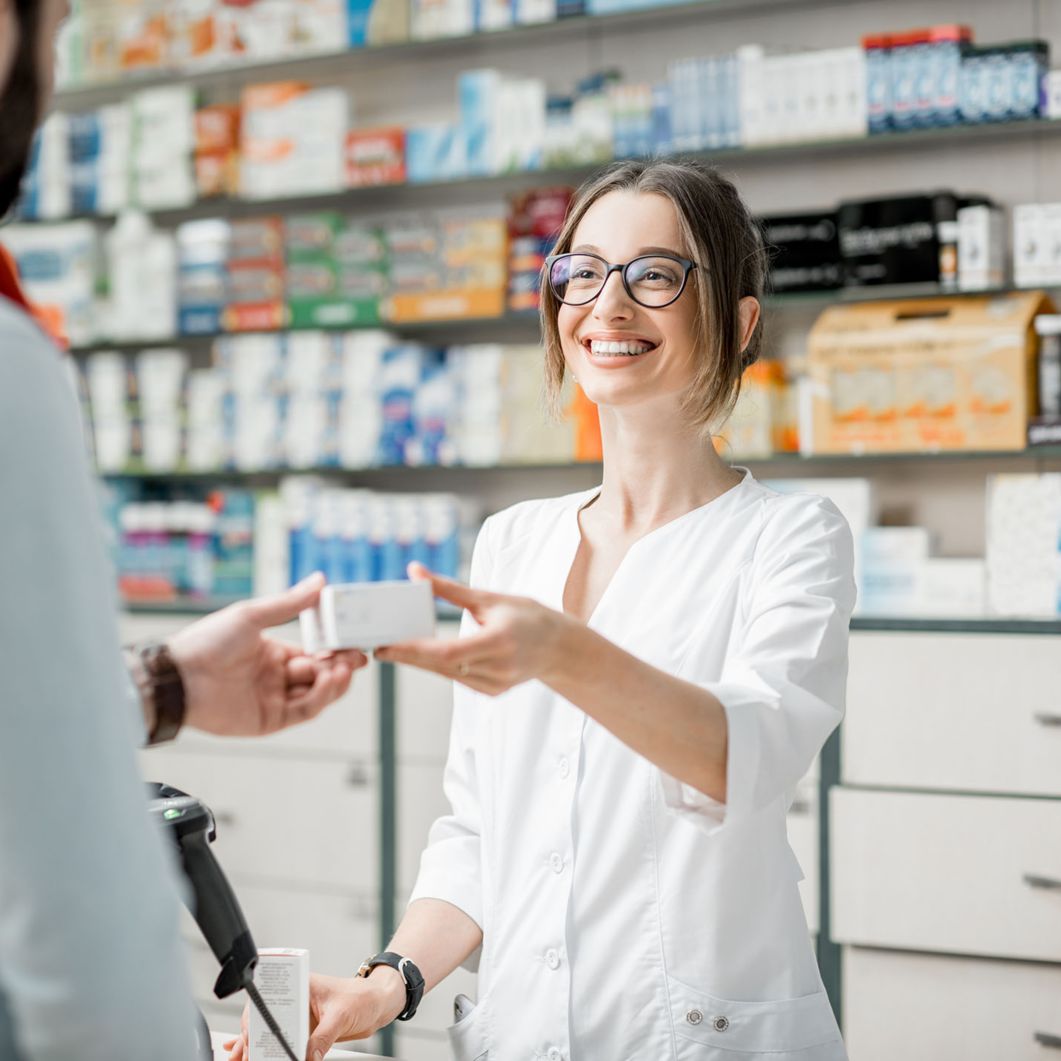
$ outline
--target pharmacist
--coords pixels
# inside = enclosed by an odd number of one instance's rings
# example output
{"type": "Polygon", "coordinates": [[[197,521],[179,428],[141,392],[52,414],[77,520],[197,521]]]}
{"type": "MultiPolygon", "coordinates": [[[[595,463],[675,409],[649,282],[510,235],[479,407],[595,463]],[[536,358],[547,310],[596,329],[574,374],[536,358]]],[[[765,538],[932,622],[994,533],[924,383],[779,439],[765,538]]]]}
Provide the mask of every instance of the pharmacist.
{"type": "MultiPolygon", "coordinates": [[[[178,935],[178,896],[160,839],[151,832],[134,752],[136,741],[169,737],[184,723],[213,733],[250,735],[269,732],[313,715],[344,691],[362,655],[316,661],[262,635],[316,600],[322,580],[318,577],[280,596],[234,606],[188,627],[164,648],[130,653],[142,717],[119,650],[113,575],[104,550],[96,499],[80,433],[78,408],[60,354],[33,320],[9,262],[0,255],[0,603],[0,1057],[4,1061],[113,1061],[146,1051],[154,1060],[185,1061],[192,1056],[196,1023],[178,935]]],[[[0,0],[0,217],[9,211],[17,195],[35,126],[49,94],[54,35],[66,8],[62,0],[0,0]]]]}
{"type": "Polygon", "coordinates": [[[453,810],[433,826],[411,902],[388,952],[363,964],[367,975],[346,979],[315,977],[310,987],[318,1022],[309,1056],[339,1039],[362,1037],[417,1006],[420,972],[429,990],[464,961],[478,961],[478,1003],[462,1003],[450,1036],[458,1059],[721,1061],[736,1057],[843,1061],[845,1049],[820,978],[797,887],[801,872],[786,839],[786,814],[796,785],[841,717],[846,679],[848,624],[855,599],[851,532],[831,502],[808,494],[777,494],[717,457],[708,434],[731,406],[742,372],[758,352],[765,254],[746,209],[728,180],[695,163],[629,162],[616,166],[579,192],[545,273],[542,292],[547,380],[554,395],[569,370],[600,410],[604,459],[602,487],[571,496],[525,502],[488,519],[476,544],[470,588],[435,578],[434,592],[466,609],[461,639],[424,641],[378,650],[379,658],[431,670],[458,683],[445,787],[453,810]]]}

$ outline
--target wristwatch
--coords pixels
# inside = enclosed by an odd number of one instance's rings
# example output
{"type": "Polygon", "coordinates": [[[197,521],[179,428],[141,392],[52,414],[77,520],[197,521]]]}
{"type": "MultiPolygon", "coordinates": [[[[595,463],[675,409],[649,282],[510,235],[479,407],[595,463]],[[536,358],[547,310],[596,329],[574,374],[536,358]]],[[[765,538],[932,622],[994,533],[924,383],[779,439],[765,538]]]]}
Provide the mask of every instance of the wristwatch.
{"type": "Polygon", "coordinates": [[[396,1019],[400,1021],[409,1021],[415,1014],[424,993],[424,979],[418,967],[409,959],[393,952],[385,951],[365,960],[361,965],[357,975],[361,977],[368,977],[372,970],[379,965],[386,965],[396,970],[402,977],[406,991],[406,1006],[396,1019]]]}
{"type": "Polygon", "coordinates": [[[182,676],[166,645],[158,642],[124,647],[128,667],[144,705],[148,723],[148,745],[156,745],[173,739],[181,729],[185,713],[185,691],[182,676]]]}

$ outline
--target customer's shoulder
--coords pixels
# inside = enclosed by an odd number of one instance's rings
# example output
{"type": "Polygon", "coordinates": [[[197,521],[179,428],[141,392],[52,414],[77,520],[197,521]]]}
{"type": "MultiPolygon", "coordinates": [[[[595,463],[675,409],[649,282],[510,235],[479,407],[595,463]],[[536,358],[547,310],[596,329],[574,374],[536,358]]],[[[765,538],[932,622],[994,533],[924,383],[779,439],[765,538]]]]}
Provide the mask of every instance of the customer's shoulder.
{"type": "Polygon", "coordinates": [[[0,295],[0,351],[8,361],[9,366],[23,363],[26,356],[40,350],[48,351],[52,357],[57,357],[56,351],[34,320],[23,310],[7,299],[0,295]]]}

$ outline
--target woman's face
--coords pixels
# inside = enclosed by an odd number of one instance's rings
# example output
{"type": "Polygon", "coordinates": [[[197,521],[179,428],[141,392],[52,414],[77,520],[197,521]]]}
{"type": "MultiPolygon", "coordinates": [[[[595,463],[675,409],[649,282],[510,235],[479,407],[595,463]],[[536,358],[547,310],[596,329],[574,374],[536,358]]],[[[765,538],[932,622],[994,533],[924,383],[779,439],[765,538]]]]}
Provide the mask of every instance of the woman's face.
{"type": "MultiPolygon", "coordinates": [[[[664,308],[646,308],[629,297],[618,272],[611,274],[596,300],[584,306],[560,305],[557,323],[566,365],[590,400],[603,407],[628,407],[640,404],[677,404],[687,391],[696,370],[697,352],[693,347],[697,308],[691,275],[679,299],[664,308]],[[617,352],[614,343],[622,344],[617,352]]],[[[680,240],[676,210],[670,199],[658,194],[613,191],[601,197],[588,209],[573,235],[571,251],[593,253],[616,265],[644,255],[666,253],[685,258],[693,257],[680,240]]]]}

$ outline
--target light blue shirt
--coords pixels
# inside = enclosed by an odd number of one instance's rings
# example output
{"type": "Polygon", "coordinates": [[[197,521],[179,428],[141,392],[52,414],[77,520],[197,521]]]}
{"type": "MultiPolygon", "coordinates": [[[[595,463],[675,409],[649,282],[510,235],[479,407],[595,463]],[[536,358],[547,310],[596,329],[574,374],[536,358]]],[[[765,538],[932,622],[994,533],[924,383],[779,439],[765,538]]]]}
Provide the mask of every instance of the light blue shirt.
{"type": "Polygon", "coordinates": [[[135,753],[139,726],[120,652],[113,574],[103,543],[97,502],[80,432],[79,413],[61,357],[27,316],[0,297],[0,805],[0,1061],[110,1061],[137,1056],[176,1061],[193,1058],[193,1008],[178,930],[178,894],[167,851],[149,824],[135,753]]]}

